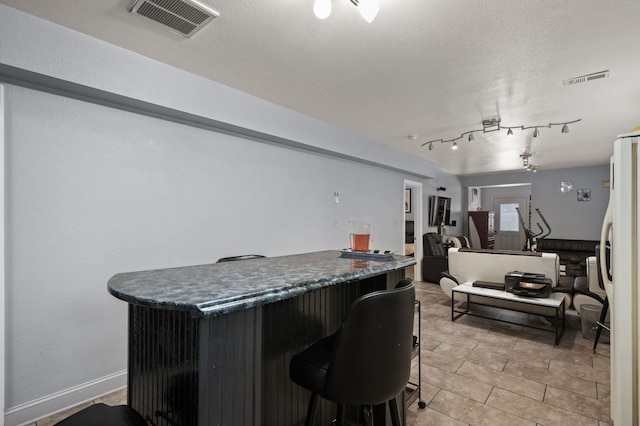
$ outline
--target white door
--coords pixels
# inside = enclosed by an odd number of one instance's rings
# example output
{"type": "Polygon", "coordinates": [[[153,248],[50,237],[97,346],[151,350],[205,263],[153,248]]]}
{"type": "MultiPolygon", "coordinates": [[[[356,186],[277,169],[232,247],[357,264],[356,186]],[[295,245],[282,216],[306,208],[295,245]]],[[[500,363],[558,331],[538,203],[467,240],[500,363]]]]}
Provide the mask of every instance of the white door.
{"type": "Polygon", "coordinates": [[[494,248],[504,250],[522,250],[526,241],[524,233],[518,215],[516,208],[518,208],[526,224],[528,215],[528,201],[526,197],[500,197],[498,198],[493,198],[493,210],[495,213],[495,237],[494,248]]]}

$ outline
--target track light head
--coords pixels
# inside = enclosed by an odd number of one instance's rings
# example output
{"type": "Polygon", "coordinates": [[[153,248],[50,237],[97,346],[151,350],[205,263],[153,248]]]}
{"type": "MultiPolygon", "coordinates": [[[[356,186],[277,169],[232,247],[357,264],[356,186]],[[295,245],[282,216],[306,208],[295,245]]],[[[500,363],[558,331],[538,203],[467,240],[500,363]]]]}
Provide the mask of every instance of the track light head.
{"type": "Polygon", "coordinates": [[[473,142],[475,139],[473,135],[473,133],[469,133],[468,140],[469,142],[473,142]]]}
{"type": "Polygon", "coordinates": [[[431,143],[433,142],[429,143],[429,149],[428,147],[429,151],[433,150],[433,143],[431,143]]]}
{"type": "Polygon", "coordinates": [[[562,128],[561,133],[569,133],[569,129],[567,124],[565,123],[562,128]]]}
{"type": "Polygon", "coordinates": [[[537,127],[534,129],[533,136],[535,138],[537,138],[539,135],[539,131],[537,127]]]}
{"type": "Polygon", "coordinates": [[[376,17],[380,9],[380,7],[376,4],[374,0],[351,0],[352,3],[357,7],[360,14],[368,23],[371,23],[376,17]]]}
{"type": "Polygon", "coordinates": [[[455,141],[454,141],[451,148],[453,150],[457,150],[458,148],[457,142],[455,141]]]}
{"type": "Polygon", "coordinates": [[[507,135],[508,136],[512,136],[513,134],[513,132],[511,128],[508,128],[507,135]]]}

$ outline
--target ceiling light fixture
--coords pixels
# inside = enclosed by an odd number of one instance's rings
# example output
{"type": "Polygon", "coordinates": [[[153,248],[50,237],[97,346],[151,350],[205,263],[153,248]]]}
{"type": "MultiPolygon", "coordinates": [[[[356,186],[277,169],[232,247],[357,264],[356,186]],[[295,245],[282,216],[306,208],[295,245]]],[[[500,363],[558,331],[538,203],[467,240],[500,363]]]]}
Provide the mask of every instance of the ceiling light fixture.
{"type": "Polygon", "coordinates": [[[525,152],[519,156],[522,158],[523,164],[523,169],[533,172],[537,172],[537,166],[534,165],[529,163],[529,160],[532,154],[528,153],[529,152],[525,152]]]}
{"type": "Polygon", "coordinates": [[[451,148],[453,150],[457,150],[458,148],[457,142],[454,141],[451,148]]]}
{"type": "Polygon", "coordinates": [[[320,19],[325,19],[331,14],[332,6],[331,0],[315,0],[313,10],[316,17],[320,19]]]}
{"type": "Polygon", "coordinates": [[[378,5],[372,0],[350,0],[358,9],[358,10],[361,15],[368,23],[372,23],[376,17],[380,9],[378,5]]]}
{"type": "Polygon", "coordinates": [[[435,139],[421,144],[421,146],[429,145],[429,149],[432,150],[434,142],[447,143],[452,143],[456,145],[454,149],[458,149],[457,141],[468,135],[468,139],[470,142],[475,140],[472,134],[477,132],[488,133],[501,130],[502,129],[508,129],[507,133],[508,137],[513,135],[513,129],[525,130],[528,129],[534,129],[532,136],[538,138],[540,133],[538,129],[544,127],[551,128],[554,126],[562,126],[561,133],[569,133],[568,123],[569,124],[577,123],[583,119],[557,123],[550,123],[546,125],[518,126],[501,126],[501,121],[500,116],[482,120],[483,128],[470,130],[463,133],[458,137],[450,139],[435,139]]]}

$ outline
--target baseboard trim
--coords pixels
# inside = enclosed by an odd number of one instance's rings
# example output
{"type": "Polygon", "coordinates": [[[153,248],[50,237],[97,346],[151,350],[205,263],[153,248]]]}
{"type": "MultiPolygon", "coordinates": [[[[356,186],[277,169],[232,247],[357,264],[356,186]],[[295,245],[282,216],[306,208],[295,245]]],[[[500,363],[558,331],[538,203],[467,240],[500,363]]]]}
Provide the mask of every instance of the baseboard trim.
{"type": "Polygon", "coordinates": [[[81,404],[126,387],[127,381],[127,372],[125,370],[98,379],[75,386],[17,406],[10,408],[5,411],[5,426],[21,426],[33,423],[38,420],[81,404]]]}

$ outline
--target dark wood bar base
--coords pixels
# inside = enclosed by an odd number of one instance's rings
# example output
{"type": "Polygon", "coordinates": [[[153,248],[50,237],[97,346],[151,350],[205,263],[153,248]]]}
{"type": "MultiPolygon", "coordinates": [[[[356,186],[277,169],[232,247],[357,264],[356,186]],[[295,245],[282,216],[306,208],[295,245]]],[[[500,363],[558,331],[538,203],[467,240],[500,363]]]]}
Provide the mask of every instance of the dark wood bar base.
{"type": "MultiPolygon", "coordinates": [[[[129,356],[128,403],[135,409],[158,426],[191,425],[295,425],[303,423],[310,393],[289,381],[289,363],[292,355],[302,350],[312,343],[334,332],[340,325],[351,303],[361,295],[374,291],[393,287],[404,275],[404,270],[398,269],[379,275],[311,291],[295,297],[221,315],[208,317],[197,317],[185,311],[168,310],[129,304],[129,356]]],[[[322,400],[318,414],[318,424],[328,424],[335,416],[335,405],[322,400]]],[[[376,424],[388,424],[383,406],[376,409],[376,424]]],[[[404,404],[400,403],[402,419],[404,416],[404,404]]],[[[357,410],[351,410],[350,416],[358,416],[357,410]]]]}

